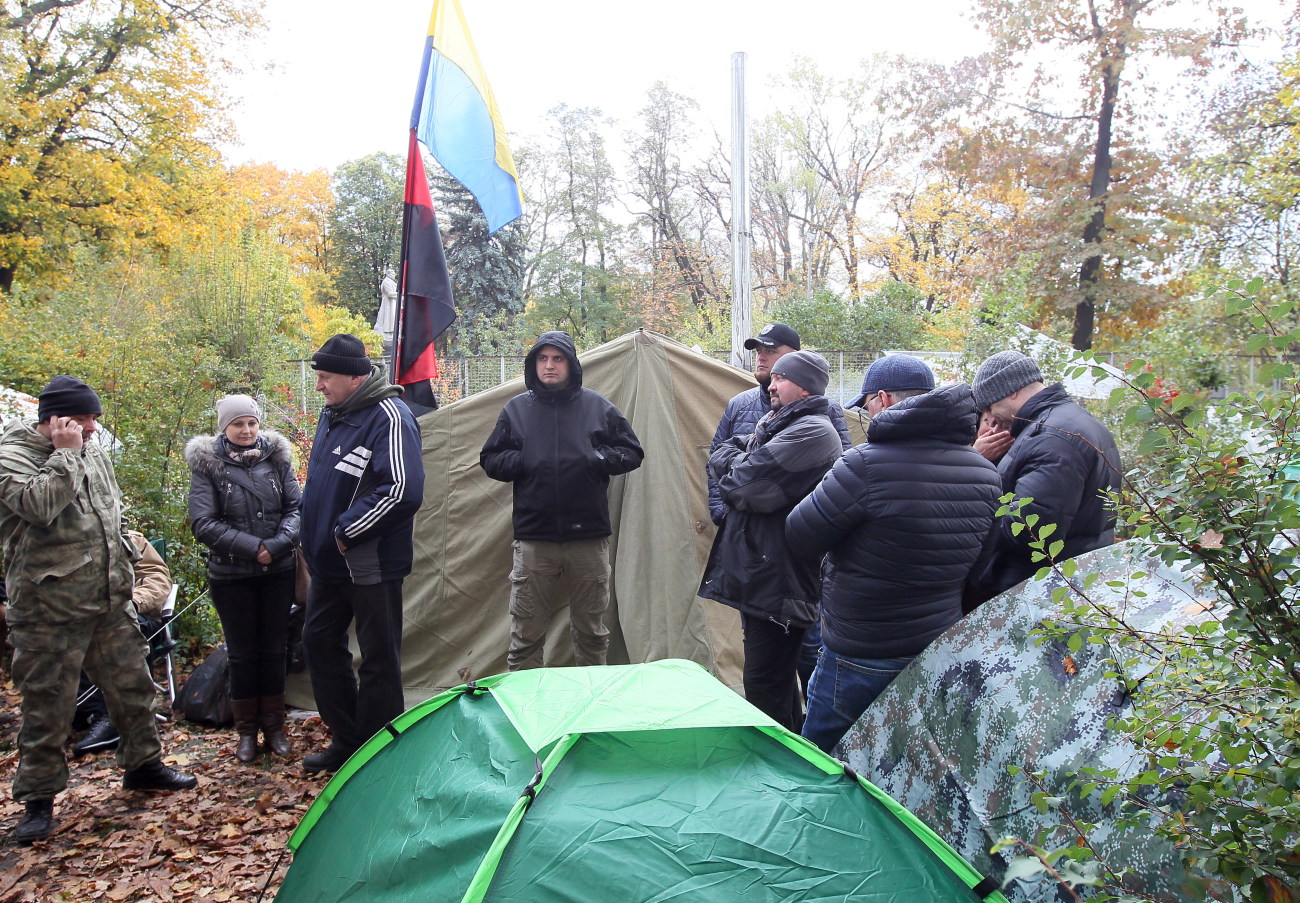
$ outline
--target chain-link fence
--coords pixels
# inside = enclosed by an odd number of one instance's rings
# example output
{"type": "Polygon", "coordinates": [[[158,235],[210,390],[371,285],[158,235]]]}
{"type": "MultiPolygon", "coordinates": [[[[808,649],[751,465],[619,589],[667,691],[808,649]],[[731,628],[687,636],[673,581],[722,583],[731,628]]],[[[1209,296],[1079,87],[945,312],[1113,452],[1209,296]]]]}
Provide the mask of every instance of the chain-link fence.
{"type": "MultiPolygon", "coordinates": [[[[435,392],[441,403],[445,404],[492,388],[522,375],[524,355],[454,357],[439,360],[441,376],[435,383],[435,392]]],[[[852,400],[859,394],[864,375],[871,363],[886,353],[856,350],[819,351],[830,363],[830,378],[826,395],[842,404],[852,400]]],[[[1250,355],[1224,355],[1221,362],[1223,386],[1213,393],[1213,397],[1222,397],[1231,391],[1250,391],[1259,387],[1258,371],[1267,358],[1250,355]]],[[[314,390],[315,378],[307,360],[285,361],[282,383],[291,388],[292,402],[301,415],[320,407],[320,401],[314,390]]],[[[960,370],[962,355],[956,352],[902,351],[927,361],[940,384],[970,378],[960,370]]],[[[1121,355],[1102,355],[1102,359],[1122,370],[1128,361],[1121,355]]],[[[725,364],[729,359],[729,351],[703,352],[725,364]]]]}

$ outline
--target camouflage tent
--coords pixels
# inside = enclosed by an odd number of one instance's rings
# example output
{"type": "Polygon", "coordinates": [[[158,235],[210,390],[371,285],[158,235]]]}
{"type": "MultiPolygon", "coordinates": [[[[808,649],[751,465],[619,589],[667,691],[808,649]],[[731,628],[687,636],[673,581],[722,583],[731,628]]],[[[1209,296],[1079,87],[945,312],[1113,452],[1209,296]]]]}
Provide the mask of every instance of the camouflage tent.
{"type": "MultiPolygon", "coordinates": [[[[1004,835],[1032,841],[1040,829],[1055,829],[1061,821],[1057,814],[1040,815],[1030,798],[1037,788],[1007,771],[1010,765],[1045,774],[1044,790],[1063,799],[1072,815],[1098,826],[1090,837],[1110,862],[1132,865],[1134,883],[1156,897],[1189,900],[1226,897],[1227,890],[1185,871],[1173,846],[1146,830],[1119,828],[1112,810],[1102,808],[1095,797],[1084,801],[1071,785],[1085,766],[1112,766],[1128,772],[1140,767],[1133,745],[1107,728],[1107,719],[1125,709],[1127,700],[1117,681],[1104,675],[1109,668],[1103,649],[1090,643],[1072,654],[1063,643],[1037,643],[1030,632],[1053,614],[1052,591],[1060,583],[1053,577],[1043,582],[1029,581],[992,600],[953,627],[912,663],[849,731],[838,750],[848,764],[917,815],[979,869],[997,878],[1004,877],[1010,855],[989,850],[1004,835]]],[[[1079,557],[1080,571],[1096,570],[1125,587],[1108,600],[1133,626],[1152,630],[1204,618],[1209,604],[1190,576],[1140,556],[1136,544],[1123,543],[1079,557]]],[[[1045,879],[1013,881],[1006,894],[1015,901],[1058,900],[1056,884],[1045,879]]],[[[1047,840],[1047,847],[1071,842],[1063,828],[1047,840]]]]}

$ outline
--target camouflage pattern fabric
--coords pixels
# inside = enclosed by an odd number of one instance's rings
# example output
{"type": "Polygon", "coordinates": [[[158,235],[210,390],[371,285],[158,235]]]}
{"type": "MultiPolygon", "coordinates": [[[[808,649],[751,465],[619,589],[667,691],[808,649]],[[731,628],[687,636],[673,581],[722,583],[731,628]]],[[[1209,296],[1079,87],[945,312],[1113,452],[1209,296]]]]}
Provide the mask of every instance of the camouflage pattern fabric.
{"type": "Polygon", "coordinates": [[[122,735],[117,754],[118,763],[129,770],[160,758],[161,749],[153,714],[155,690],[145,662],[146,648],[132,608],[133,563],[141,555],[123,533],[121,496],[107,449],[92,440],[81,449],[58,449],[29,422],[11,419],[0,433],[0,540],[3,544],[9,605],[7,615],[14,655],[11,672],[22,697],[22,724],[19,735],[20,760],[12,789],[18,802],[51,798],[67,785],[68,771],[63,749],[74,714],[79,674],[82,668],[103,691],[109,714],[122,735]]]}
{"type": "Polygon", "coordinates": [[[161,758],[161,747],[152,708],[157,694],[145,662],[146,644],[132,613],[116,612],[55,627],[31,625],[12,628],[11,640],[15,649],[12,666],[13,678],[21,694],[20,760],[13,783],[13,797],[17,802],[51,798],[67,786],[68,770],[63,747],[72,726],[79,675],[82,667],[103,692],[110,718],[122,736],[116,752],[117,764],[127,771],[161,758]]]}
{"type": "MultiPolygon", "coordinates": [[[[1116,812],[1093,798],[1084,800],[1070,786],[1084,766],[1110,766],[1132,775],[1141,767],[1132,744],[1108,728],[1108,718],[1126,710],[1127,702],[1116,679],[1104,677],[1110,666],[1103,647],[1087,643],[1075,654],[1062,643],[1035,644],[1030,631],[1057,613],[1051,594],[1060,581],[1053,575],[1043,582],[1027,581],[986,603],[939,638],[904,671],[849,730],[836,752],[845,762],[923,820],[977,868],[1000,881],[1014,852],[989,853],[1000,837],[1013,835],[1032,843],[1040,828],[1056,828],[1063,819],[1051,812],[1042,816],[1030,800],[1037,788],[1007,771],[1010,764],[1045,773],[1045,792],[1063,798],[1071,815],[1098,826],[1089,838],[1109,862],[1133,868],[1133,885],[1148,894],[1174,900],[1232,899],[1226,885],[1185,870],[1174,847],[1145,828],[1121,828],[1115,823],[1116,812]]],[[[1102,575],[1094,591],[1139,629],[1157,630],[1204,619],[1211,596],[1195,584],[1194,575],[1174,571],[1140,555],[1139,547],[1129,541],[1079,556],[1079,572],[1099,571],[1102,575]],[[1124,590],[1103,587],[1108,580],[1123,581],[1124,590]]],[[[1012,901],[1056,901],[1060,887],[1048,878],[1015,881],[1003,890],[1012,901]]],[[[1049,848],[1074,842],[1071,833],[1059,828],[1044,843],[1049,848]]]]}
{"type": "Polygon", "coordinates": [[[9,605],[9,626],[68,624],[82,618],[130,611],[134,560],[140,556],[123,534],[121,497],[108,451],[96,441],[89,442],[84,449],[56,449],[30,422],[11,420],[0,434],[0,540],[3,544],[9,605]]]}

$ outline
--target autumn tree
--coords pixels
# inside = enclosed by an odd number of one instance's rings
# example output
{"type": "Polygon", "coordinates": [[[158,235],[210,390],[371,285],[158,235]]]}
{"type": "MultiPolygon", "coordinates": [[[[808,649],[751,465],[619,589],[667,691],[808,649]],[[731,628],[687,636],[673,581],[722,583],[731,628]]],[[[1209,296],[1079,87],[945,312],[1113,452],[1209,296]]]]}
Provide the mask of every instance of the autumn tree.
{"type": "Polygon", "coordinates": [[[208,143],[219,134],[221,107],[212,78],[222,64],[221,42],[243,37],[260,22],[261,0],[11,0],[0,5],[0,290],[10,291],[16,278],[46,279],[79,241],[111,246],[143,235],[164,246],[172,239],[187,198],[187,168],[215,159],[208,143]]]}
{"type": "Polygon", "coordinates": [[[526,196],[531,199],[521,223],[529,253],[523,282],[527,330],[534,334],[550,329],[569,330],[580,347],[605,341],[620,333],[625,320],[622,307],[628,288],[622,250],[626,231],[612,219],[618,190],[614,168],[609,160],[603,130],[609,125],[599,110],[561,105],[549,112],[550,126],[541,143],[522,152],[519,166],[526,196]]]}
{"type": "Polygon", "coordinates": [[[701,184],[708,176],[683,161],[683,154],[689,151],[699,132],[696,102],[659,82],[651,87],[635,128],[627,136],[630,165],[628,189],[644,242],[643,253],[653,276],[654,292],[687,301],[698,309],[727,295],[715,257],[720,250],[725,257],[725,223],[710,216],[715,194],[700,192],[701,184]]]}
{"type": "Polygon", "coordinates": [[[1202,203],[1197,254],[1210,275],[1262,275],[1268,280],[1261,292],[1300,302],[1300,53],[1295,52],[1277,65],[1246,68],[1209,98],[1202,114],[1187,124],[1182,132],[1188,142],[1206,149],[1189,175],[1190,192],[1202,203]]]}
{"type": "MultiPolygon", "coordinates": [[[[825,242],[835,259],[835,277],[843,280],[847,300],[860,300],[871,275],[863,245],[866,228],[875,211],[887,172],[900,162],[899,125],[882,111],[883,98],[894,75],[893,62],[881,54],[861,62],[857,75],[843,79],[827,76],[806,59],[797,63],[786,83],[792,100],[772,119],[796,165],[789,180],[806,192],[816,191],[816,204],[786,205],[774,208],[800,222],[807,234],[816,236],[816,247],[825,242]]],[[[776,222],[772,227],[779,231],[788,230],[788,222],[776,222]]]]}
{"type": "Polygon", "coordinates": [[[376,153],[339,166],[334,175],[333,186],[335,204],[328,218],[328,237],[335,254],[333,265],[336,290],[342,306],[373,321],[381,300],[381,285],[386,274],[396,275],[399,263],[406,162],[395,154],[376,153]]]}
{"type": "Polygon", "coordinates": [[[1144,216],[1141,191],[1167,172],[1167,167],[1142,150],[1138,112],[1157,119],[1161,110],[1142,104],[1139,88],[1141,73],[1160,57],[1203,71],[1246,31],[1238,9],[1205,0],[975,0],[975,17],[992,38],[994,58],[1030,70],[1022,109],[1032,117],[1070,127],[1070,144],[1062,149],[1063,165],[1058,170],[1074,190],[1061,198],[1051,215],[1074,231],[1074,251],[1066,256],[1077,263],[1073,291],[1073,345],[1078,350],[1092,347],[1098,300],[1122,295],[1129,276],[1148,277],[1142,266],[1144,249],[1133,242],[1152,221],[1144,216]],[[1174,26],[1167,17],[1176,5],[1185,20],[1189,9],[1209,15],[1209,23],[1199,28],[1174,26]],[[1127,211],[1135,228],[1121,230],[1115,220],[1127,211]],[[1063,108],[1053,110],[1055,98],[1071,95],[1063,108]],[[1066,159],[1077,154],[1079,165],[1066,159]]]}
{"type": "Polygon", "coordinates": [[[307,296],[318,301],[331,300],[335,297],[329,272],[329,217],[334,205],[330,174],[324,170],[305,172],[286,171],[272,164],[254,163],[235,167],[223,173],[219,185],[215,187],[216,203],[255,228],[269,234],[277,244],[284,248],[295,280],[307,296]]]}

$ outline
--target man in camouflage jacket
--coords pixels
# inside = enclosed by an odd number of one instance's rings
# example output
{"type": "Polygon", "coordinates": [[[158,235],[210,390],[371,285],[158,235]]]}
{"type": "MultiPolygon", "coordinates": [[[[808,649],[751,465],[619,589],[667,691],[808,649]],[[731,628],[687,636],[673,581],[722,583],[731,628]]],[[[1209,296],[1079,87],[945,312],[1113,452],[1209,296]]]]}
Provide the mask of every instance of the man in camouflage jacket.
{"type": "Polygon", "coordinates": [[[56,376],[39,396],[38,421],[11,420],[0,433],[0,539],[3,545],[9,606],[7,614],[14,654],[11,672],[21,695],[20,759],[13,783],[13,799],[25,805],[26,815],[13,834],[15,842],[28,844],[48,836],[54,827],[52,799],[67,786],[68,772],[63,746],[73,718],[79,673],[83,669],[103,691],[110,716],[122,732],[116,760],[125,771],[123,786],[128,789],[173,790],[193,788],[197,780],[164,766],[153,708],[155,690],[145,661],[146,645],[137,625],[132,604],[133,560],[140,555],[123,534],[121,495],[107,449],[93,439],[101,409],[98,396],[87,384],[68,376],[56,376]]]}

